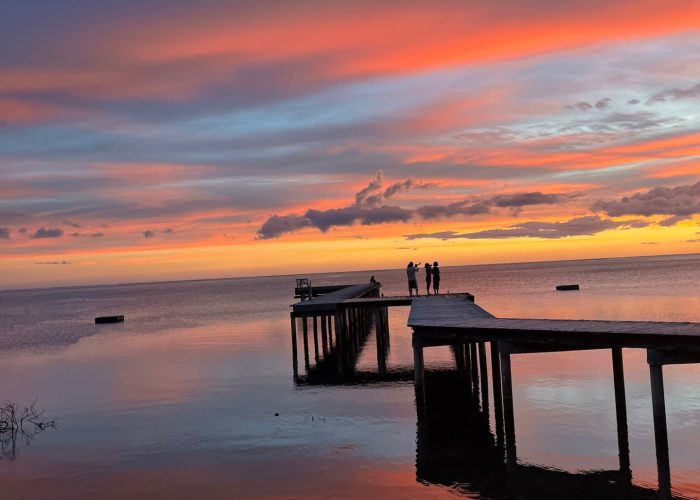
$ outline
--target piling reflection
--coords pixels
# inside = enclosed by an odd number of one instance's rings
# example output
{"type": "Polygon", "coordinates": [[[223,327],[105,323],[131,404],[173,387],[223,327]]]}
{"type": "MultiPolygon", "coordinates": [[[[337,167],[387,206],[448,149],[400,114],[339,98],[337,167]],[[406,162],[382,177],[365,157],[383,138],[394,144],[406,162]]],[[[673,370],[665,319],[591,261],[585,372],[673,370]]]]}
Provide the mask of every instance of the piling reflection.
{"type": "Polygon", "coordinates": [[[462,373],[458,370],[451,372],[427,372],[425,381],[426,387],[424,403],[417,396],[417,450],[416,467],[417,481],[448,486],[469,495],[477,494],[487,497],[548,498],[658,498],[655,490],[632,485],[629,470],[566,472],[558,469],[519,462],[514,456],[508,457],[506,453],[515,451],[514,441],[509,451],[501,445],[489,424],[488,408],[480,404],[462,373]]]}
{"type": "Polygon", "coordinates": [[[370,383],[376,381],[413,381],[413,366],[396,367],[390,371],[386,369],[391,342],[387,307],[343,307],[327,314],[303,315],[292,314],[291,320],[293,368],[294,380],[297,384],[335,384],[370,383]],[[356,367],[359,357],[366,348],[373,348],[367,344],[373,333],[376,352],[377,366],[376,371],[358,371],[356,367]],[[300,374],[299,365],[299,343],[303,349],[304,370],[300,374]]]}

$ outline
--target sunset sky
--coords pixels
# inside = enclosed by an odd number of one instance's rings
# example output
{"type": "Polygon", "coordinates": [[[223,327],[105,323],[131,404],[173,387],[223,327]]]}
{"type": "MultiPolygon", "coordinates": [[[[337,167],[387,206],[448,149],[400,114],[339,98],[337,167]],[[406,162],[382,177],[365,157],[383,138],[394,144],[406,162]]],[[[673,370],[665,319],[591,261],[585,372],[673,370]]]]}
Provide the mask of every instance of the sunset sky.
{"type": "Polygon", "coordinates": [[[445,265],[700,252],[700,0],[485,1],[261,1],[3,0],[0,17],[0,288],[7,288],[402,267],[410,260],[438,260],[445,265]]]}

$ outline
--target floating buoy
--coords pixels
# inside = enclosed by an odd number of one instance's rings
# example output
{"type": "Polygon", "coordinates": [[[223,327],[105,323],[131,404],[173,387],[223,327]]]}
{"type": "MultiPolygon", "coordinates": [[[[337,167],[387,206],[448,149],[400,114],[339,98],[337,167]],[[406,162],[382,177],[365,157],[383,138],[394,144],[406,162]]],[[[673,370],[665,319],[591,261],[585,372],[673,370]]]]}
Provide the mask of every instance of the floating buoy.
{"type": "Polygon", "coordinates": [[[560,285],[556,286],[556,290],[561,291],[575,290],[579,290],[580,289],[578,284],[571,284],[569,285],[560,285]]]}
{"type": "Polygon", "coordinates": [[[97,324],[110,323],[114,323],[123,322],[124,320],[124,315],[116,315],[114,316],[110,316],[96,317],[95,319],[95,323],[97,324]]]}

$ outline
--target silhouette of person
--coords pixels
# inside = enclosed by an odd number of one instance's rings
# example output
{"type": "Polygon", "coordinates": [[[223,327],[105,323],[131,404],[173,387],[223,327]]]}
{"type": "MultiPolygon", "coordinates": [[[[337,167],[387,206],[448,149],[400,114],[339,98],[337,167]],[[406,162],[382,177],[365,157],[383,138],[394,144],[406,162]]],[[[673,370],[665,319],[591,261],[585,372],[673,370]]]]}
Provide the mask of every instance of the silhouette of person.
{"type": "Polygon", "coordinates": [[[413,290],[415,289],[417,297],[419,295],[416,274],[419,264],[414,264],[411,260],[408,264],[406,269],[408,281],[409,296],[413,296],[413,290]]]}
{"type": "Polygon", "coordinates": [[[425,266],[425,275],[427,295],[430,295],[430,290],[432,274],[431,266],[429,263],[425,263],[424,268],[425,266]]]}
{"type": "Polygon", "coordinates": [[[433,264],[432,269],[432,277],[434,294],[436,295],[439,294],[440,283],[440,279],[441,279],[439,266],[437,261],[436,260],[433,264]]]}
{"type": "Polygon", "coordinates": [[[381,283],[376,280],[373,274],[370,278],[370,284],[376,284],[380,286],[381,286],[381,283]]]}

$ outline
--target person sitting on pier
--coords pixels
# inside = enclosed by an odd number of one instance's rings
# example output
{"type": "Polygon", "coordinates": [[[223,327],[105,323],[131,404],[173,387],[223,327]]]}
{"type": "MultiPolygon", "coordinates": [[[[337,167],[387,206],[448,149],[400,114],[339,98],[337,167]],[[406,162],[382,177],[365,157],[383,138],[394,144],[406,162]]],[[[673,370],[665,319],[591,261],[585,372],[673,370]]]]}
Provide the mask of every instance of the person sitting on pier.
{"type": "Polygon", "coordinates": [[[381,287],[381,283],[376,280],[373,274],[370,278],[370,284],[375,284],[381,287]]]}
{"type": "Polygon", "coordinates": [[[425,271],[426,277],[425,275],[426,285],[427,295],[430,295],[431,278],[432,276],[431,266],[429,263],[425,263],[424,268],[425,266],[425,271]]]}
{"type": "Polygon", "coordinates": [[[420,264],[415,264],[411,261],[407,266],[408,287],[409,291],[409,296],[413,296],[413,290],[415,289],[417,297],[419,295],[417,281],[416,277],[416,273],[420,264]]]}
{"type": "Polygon", "coordinates": [[[434,295],[438,295],[439,294],[440,282],[440,271],[437,260],[433,263],[432,270],[432,276],[434,295]]]}

